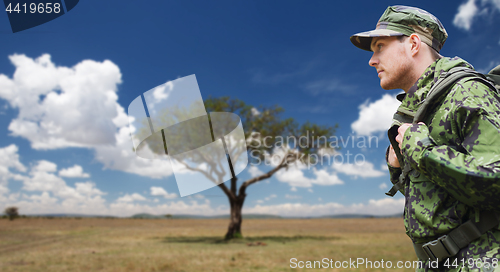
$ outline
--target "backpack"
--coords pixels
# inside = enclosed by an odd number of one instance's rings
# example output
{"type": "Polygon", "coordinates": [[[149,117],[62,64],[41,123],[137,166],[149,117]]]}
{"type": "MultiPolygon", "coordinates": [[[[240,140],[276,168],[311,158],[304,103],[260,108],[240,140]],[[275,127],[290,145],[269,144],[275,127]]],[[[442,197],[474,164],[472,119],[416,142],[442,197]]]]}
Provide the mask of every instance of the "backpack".
{"type": "MultiPolygon", "coordinates": [[[[469,220],[451,231],[435,240],[421,244],[414,243],[414,247],[417,257],[422,260],[429,259],[437,262],[456,255],[462,249],[488,231],[499,226],[500,220],[500,213],[488,211],[482,211],[476,215],[477,222],[469,220]]],[[[440,101],[456,82],[462,79],[479,81],[490,87],[491,90],[496,92],[497,99],[499,99],[500,89],[500,65],[493,69],[487,74],[482,74],[474,70],[463,67],[456,67],[451,69],[438,80],[431,89],[414,116],[395,114],[393,118],[402,123],[417,123],[424,120],[430,106],[440,101]]],[[[397,134],[398,126],[393,126],[389,131],[389,138],[402,168],[402,172],[397,183],[386,194],[392,197],[402,188],[409,174],[415,175],[419,175],[418,171],[410,168],[409,164],[404,163],[398,144],[392,135],[397,134]]]]}
{"type": "Polygon", "coordinates": [[[424,99],[423,104],[419,108],[413,119],[413,123],[417,123],[423,121],[424,119],[430,104],[435,102],[436,98],[438,98],[450,89],[455,83],[464,78],[469,77],[466,81],[470,80],[474,80],[479,81],[483,83],[491,88],[498,94],[500,93],[500,64],[487,74],[482,74],[474,70],[468,68],[462,67],[455,67],[449,70],[445,75],[440,78],[430,90],[426,99],[424,99]]]}
{"type": "MultiPolygon", "coordinates": [[[[451,69],[438,80],[429,91],[427,97],[422,101],[420,106],[414,116],[407,115],[403,115],[396,113],[393,118],[403,123],[414,123],[423,122],[426,116],[427,112],[431,105],[439,102],[439,98],[444,97],[443,95],[448,92],[455,83],[462,79],[467,78],[466,81],[471,80],[475,80],[481,82],[500,95],[500,65],[498,65],[487,74],[483,74],[471,69],[464,67],[455,67],[451,69]]],[[[402,173],[399,178],[399,181],[385,194],[392,197],[403,187],[406,176],[412,171],[409,165],[405,164],[399,149],[399,145],[392,136],[398,134],[397,131],[398,127],[393,126],[389,131],[389,138],[402,168],[402,173]]]]}

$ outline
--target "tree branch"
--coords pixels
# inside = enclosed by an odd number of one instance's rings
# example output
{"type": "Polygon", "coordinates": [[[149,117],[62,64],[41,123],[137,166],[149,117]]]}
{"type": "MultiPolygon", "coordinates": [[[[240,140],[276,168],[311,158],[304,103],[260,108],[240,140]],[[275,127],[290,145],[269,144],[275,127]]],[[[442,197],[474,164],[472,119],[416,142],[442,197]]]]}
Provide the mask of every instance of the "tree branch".
{"type": "Polygon", "coordinates": [[[235,194],[232,193],[227,187],[224,183],[222,183],[218,184],[218,187],[221,188],[222,191],[226,194],[229,199],[233,201],[237,199],[236,198],[235,194]]]}
{"type": "MultiPolygon", "coordinates": [[[[204,171],[190,166],[186,163],[184,161],[178,160],[176,160],[185,166],[188,170],[190,170],[202,173],[202,174],[210,180],[218,185],[227,196],[230,200],[236,200],[236,190],[235,188],[234,193],[227,188],[227,186],[225,186],[224,182],[217,184],[217,181],[214,180],[211,175],[210,175],[204,171]]],[[[217,171],[216,171],[216,172],[220,173],[217,171]]],[[[221,176],[219,175],[218,175],[219,177],[221,176]]],[[[214,168],[213,166],[212,169],[214,168]]]]}
{"type": "Polygon", "coordinates": [[[215,183],[217,183],[217,181],[216,181],[207,173],[199,169],[191,167],[186,163],[182,162],[184,161],[176,160],[185,166],[188,170],[190,170],[202,173],[202,174],[210,180],[215,183]]]}
{"type": "Polygon", "coordinates": [[[239,191],[238,196],[240,196],[244,195],[247,187],[261,180],[269,178],[279,170],[284,167],[286,167],[288,163],[288,159],[287,158],[292,154],[288,152],[283,158],[279,165],[273,169],[266,173],[260,176],[251,179],[244,182],[240,187],[239,191]]]}

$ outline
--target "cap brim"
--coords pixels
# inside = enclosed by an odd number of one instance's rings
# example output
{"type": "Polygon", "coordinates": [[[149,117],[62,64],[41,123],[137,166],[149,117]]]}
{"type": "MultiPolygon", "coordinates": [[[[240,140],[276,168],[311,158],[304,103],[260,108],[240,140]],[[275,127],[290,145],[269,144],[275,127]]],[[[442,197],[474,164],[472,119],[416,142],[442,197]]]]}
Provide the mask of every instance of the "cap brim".
{"type": "Polygon", "coordinates": [[[350,37],[350,41],[357,47],[364,50],[368,51],[372,51],[370,45],[371,47],[371,41],[373,37],[381,37],[402,36],[406,34],[404,34],[393,30],[385,29],[375,29],[375,30],[363,32],[355,34],[350,37]]]}

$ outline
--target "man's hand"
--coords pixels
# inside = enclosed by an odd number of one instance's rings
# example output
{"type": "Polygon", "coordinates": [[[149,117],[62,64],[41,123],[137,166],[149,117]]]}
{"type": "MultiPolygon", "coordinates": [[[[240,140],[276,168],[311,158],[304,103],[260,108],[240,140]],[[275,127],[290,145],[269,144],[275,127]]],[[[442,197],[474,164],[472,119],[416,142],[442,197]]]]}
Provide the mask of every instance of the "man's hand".
{"type": "Polygon", "coordinates": [[[400,168],[400,164],[398,160],[392,145],[390,145],[389,153],[387,158],[388,162],[389,165],[396,168],[400,168]]]}
{"type": "Polygon", "coordinates": [[[403,123],[398,129],[398,134],[395,139],[399,144],[400,151],[402,148],[402,144],[404,136],[404,135],[406,131],[412,124],[410,123],[403,123]]]}
{"type": "MultiPolygon", "coordinates": [[[[413,124],[409,123],[403,123],[398,129],[398,134],[395,139],[399,144],[399,147],[402,155],[402,144],[406,130],[413,124]]],[[[392,146],[391,144],[388,156],[388,162],[390,166],[398,168],[401,167],[394,150],[392,146]]],[[[419,122],[419,124],[424,124],[423,122],[419,122]]]]}

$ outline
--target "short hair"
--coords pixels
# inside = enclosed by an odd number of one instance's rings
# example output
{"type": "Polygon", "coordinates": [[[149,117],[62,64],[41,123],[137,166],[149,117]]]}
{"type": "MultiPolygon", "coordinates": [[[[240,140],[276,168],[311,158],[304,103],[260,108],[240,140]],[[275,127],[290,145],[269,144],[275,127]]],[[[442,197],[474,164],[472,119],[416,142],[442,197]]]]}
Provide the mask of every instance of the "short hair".
{"type": "MultiPolygon", "coordinates": [[[[442,58],[442,56],[433,48],[424,43],[429,49],[431,54],[431,57],[435,60],[442,58]]],[[[402,35],[401,36],[397,36],[398,41],[402,43],[403,42],[410,36],[402,35]]]]}

